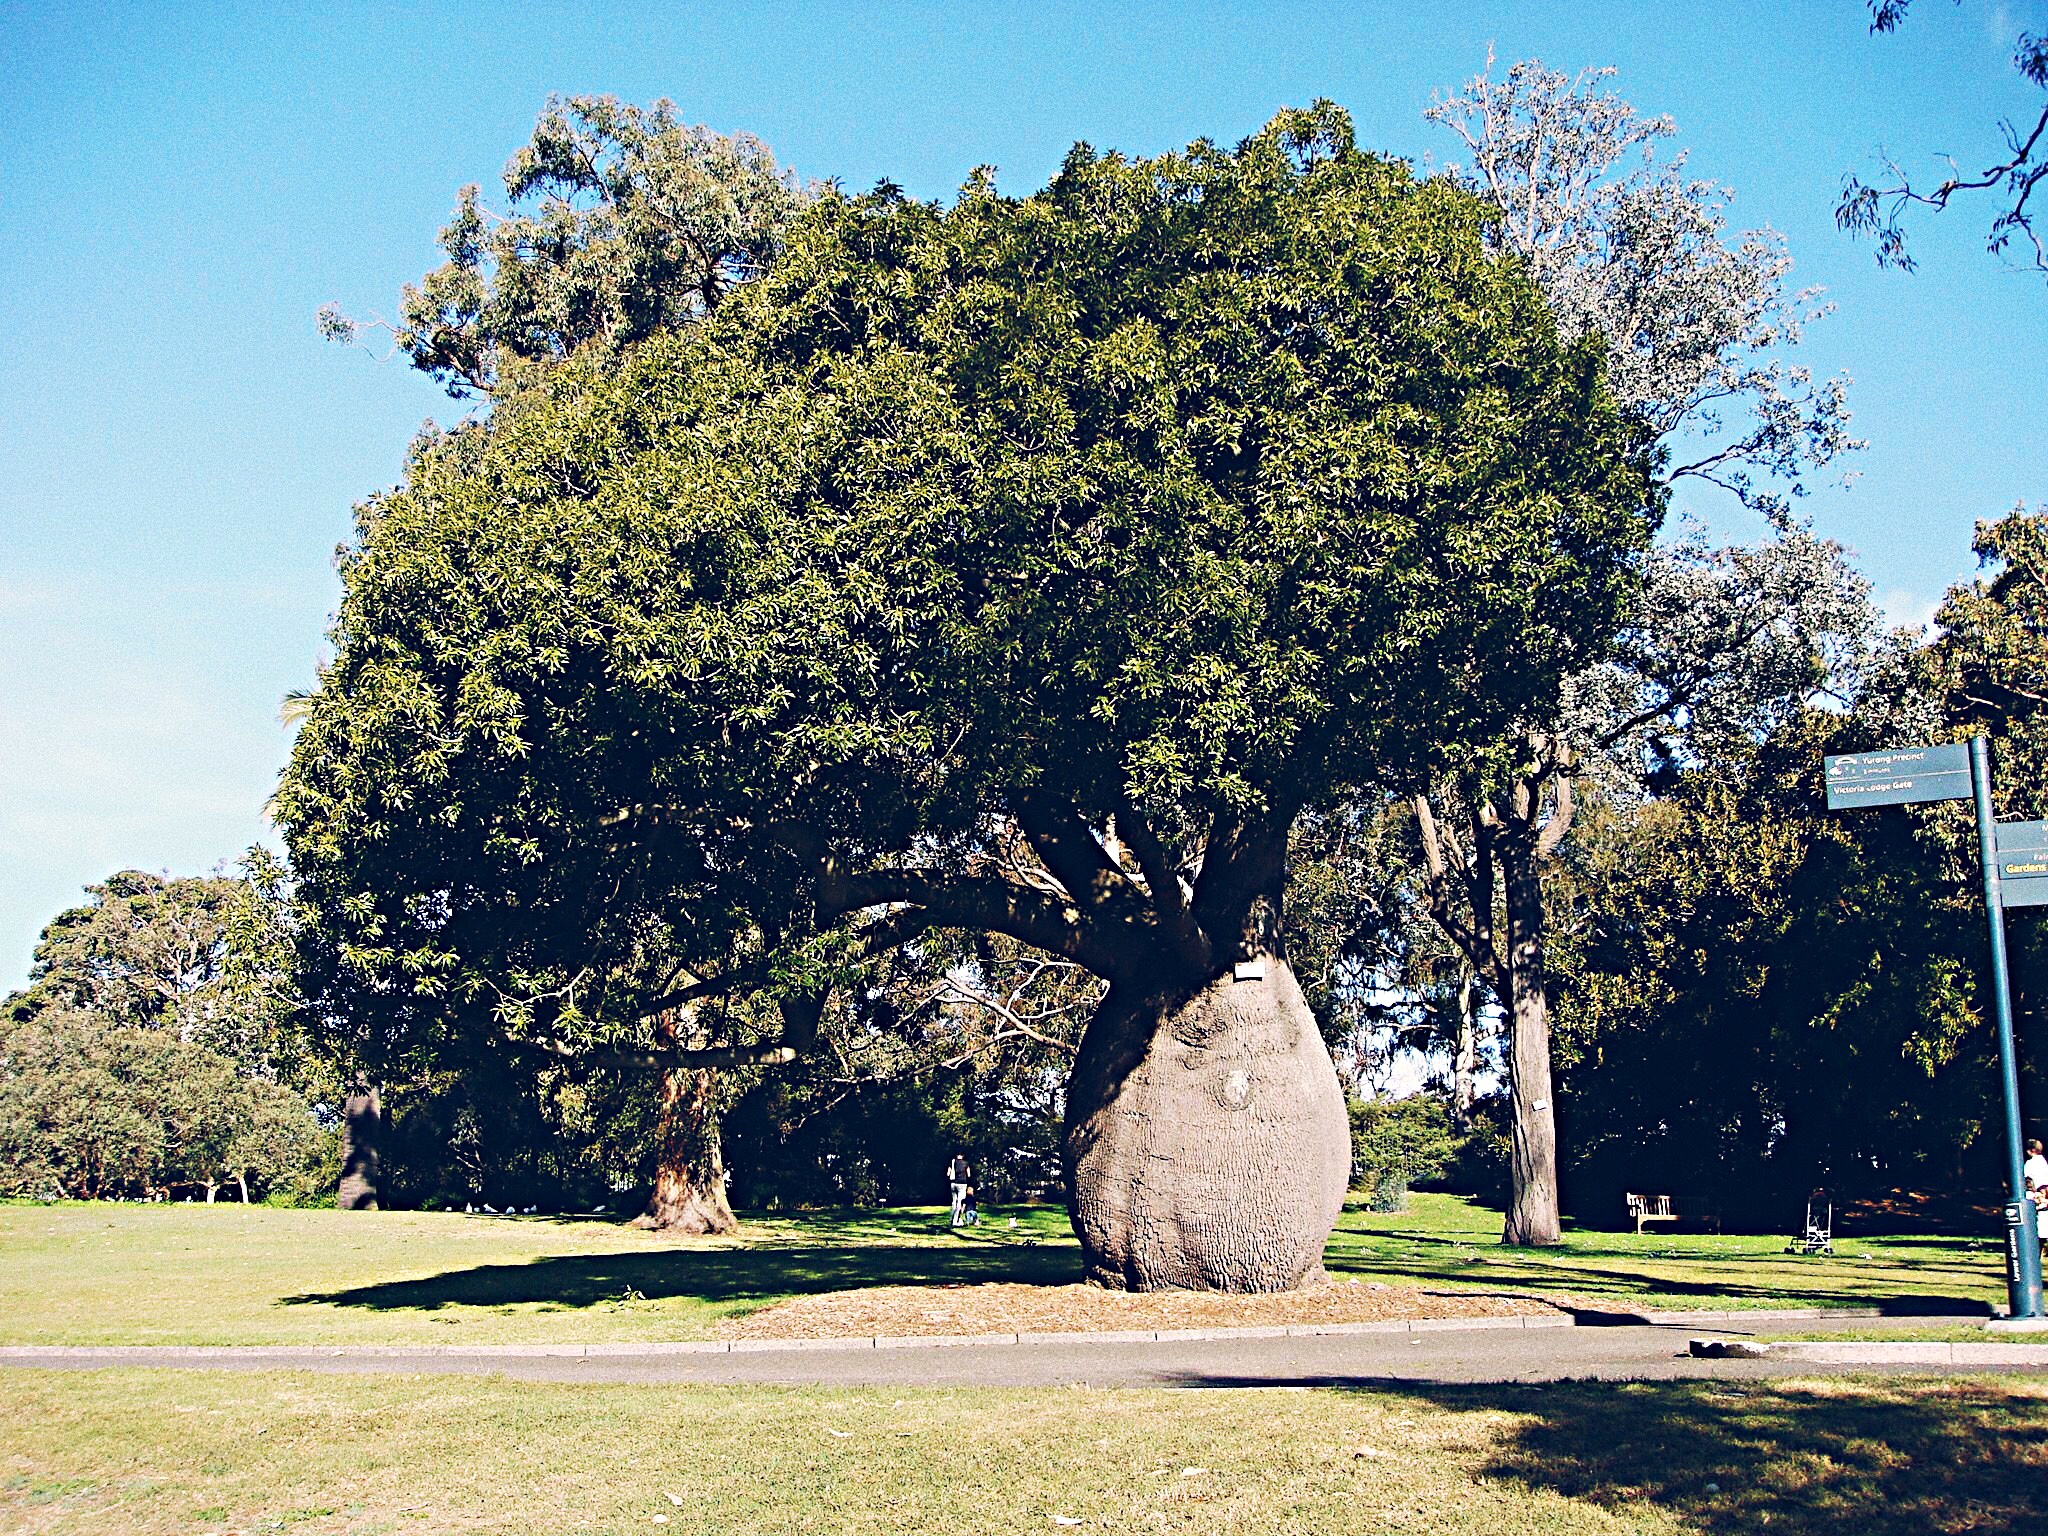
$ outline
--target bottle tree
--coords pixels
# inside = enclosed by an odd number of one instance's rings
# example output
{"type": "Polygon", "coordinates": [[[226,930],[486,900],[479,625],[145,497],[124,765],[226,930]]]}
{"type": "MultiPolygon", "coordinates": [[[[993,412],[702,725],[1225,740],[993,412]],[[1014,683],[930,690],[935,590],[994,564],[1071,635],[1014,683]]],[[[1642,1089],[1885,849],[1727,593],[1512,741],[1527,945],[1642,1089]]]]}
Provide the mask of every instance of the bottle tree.
{"type": "Polygon", "coordinates": [[[406,483],[361,509],[333,646],[276,802],[300,880],[307,979],[326,1018],[378,1052],[503,1047],[706,1068],[784,1061],[813,1042],[825,1007],[860,1007],[872,958],[945,930],[999,933],[1107,979],[1067,1082],[1064,1163],[1088,1275],[1112,1286],[1279,1290],[1316,1272],[1349,1172],[1344,1100],[1282,943],[1289,829],[1300,816],[1367,792],[1405,793],[1546,709],[1614,634],[1661,505],[1642,438],[1607,396],[1598,342],[1566,343],[1520,262],[1489,250],[1487,206],[1453,184],[1359,150],[1339,109],[1286,112],[1246,142],[1137,161],[1078,147],[1044,191],[1012,199],[978,174],[950,206],[828,192],[790,223],[775,267],[686,329],[661,331],[600,366],[565,365],[412,461],[406,483]]]}

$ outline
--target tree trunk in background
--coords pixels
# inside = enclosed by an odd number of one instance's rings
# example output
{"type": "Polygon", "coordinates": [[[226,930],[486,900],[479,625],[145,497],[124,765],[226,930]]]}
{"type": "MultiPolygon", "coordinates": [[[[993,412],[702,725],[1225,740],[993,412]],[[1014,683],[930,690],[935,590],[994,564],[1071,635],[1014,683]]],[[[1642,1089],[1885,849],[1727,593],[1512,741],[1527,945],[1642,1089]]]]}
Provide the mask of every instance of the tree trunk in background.
{"type": "Polygon", "coordinates": [[[1508,953],[1511,1102],[1511,1198],[1502,1240],[1506,1245],[1554,1245],[1561,1240],[1558,1204],[1555,1119],[1551,1085],[1551,1051],[1543,945],[1543,915],[1539,865],[1528,848],[1504,850],[1503,866],[1508,953]]]}
{"type": "Polygon", "coordinates": [[[337,1194],[337,1207],[343,1210],[377,1210],[380,1166],[378,1142],[381,1125],[381,1101],[377,1088],[360,1082],[349,1092],[344,1107],[341,1154],[342,1169],[337,1194]]]}
{"type": "Polygon", "coordinates": [[[1342,1207],[1350,1169],[1349,1121],[1341,1085],[1308,1005],[1286,961],[1264,954],[1204,982],[1128,996],[1113,986],[1084,1035],[1068,1089],[1064,1157],[1072,1219],[1090,1281],[1120,1289],[1200,1288],[1237,1292],[1285,1291],[1320,1276],[1324,1246],[1342,1207]]]}
{"type": "Polygon", "coordinates": [[[241,1193],[241,1201],[245,1206],[251,1203],[247,1181],[246,1172],[237,1172],[236,1179],[241,1193]]]}
{"type": "Polygon", "coordinates": [[[631,1224],[641,1228],[696,1234],[734,1233],[739,1227],[727,1199],[715,1105],[716,1074],[708,1069],[671,1068],[663,1072],[662,1099],[657,1128],[656,1178],[647,1209],[631,1224]]]}
{"type": "Polygon", "coordinates": [[[1452,1120],[1455,1127],[1462,1132],[1472,1129],[1478,1058],[1478,1014],[1480,998],[1479,980],[1469,959],[1461,957],[1457,1002],[1459,1020],[1453,1076],[1452,1120]]]}

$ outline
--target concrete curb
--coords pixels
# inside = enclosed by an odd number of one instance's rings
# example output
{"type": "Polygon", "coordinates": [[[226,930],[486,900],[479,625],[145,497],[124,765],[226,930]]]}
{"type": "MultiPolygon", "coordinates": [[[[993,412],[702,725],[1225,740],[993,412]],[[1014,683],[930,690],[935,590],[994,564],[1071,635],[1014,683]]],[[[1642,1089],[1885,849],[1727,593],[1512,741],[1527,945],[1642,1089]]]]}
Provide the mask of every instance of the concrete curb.
{"type": "MultiPolygon", "coordinates": [[[[960,1335],[873,1336],[817,1339],[752,1339],[636,1343],[453,1345],[93,1345],[0,1345],[0,1363],[176,1358],[194,1361],[288,1359],[316,1356],[371,1359],[421,1356],[452,1359],[597,1358],[1054,1345],[1077,1346],[1339,1336],[1616,1326],[1678,1326],[1699,1324],[1873,1318],[1885,1315],[1874,1308],[1635,1312],[1579,1310],[1597,1321],[1583,1322],[1573,1312],[1214,1328],[1056,1332],[1019,1331],[960,1335]]],[[[2001,1350],[2048,1363],[2048,1349],[1999,1345],[1872,1345],[1819,1347],[1824,1348],[2001,1350]]],[[[1977,1355],[1909,1357],[1979,1361],[1977,1355]]],[[[1773,1353],[1801,1346],[1771,1345],[1773,1353]]]]}
{"type": "Polygon", "coordinates": [[[2031,1366],[2048,1372],[2048,1348],[1994,1343],[1923,1341],[1829,1343],[1818,1341],[1731,1341],[1697,1338],[1689,1341],[1689,1354],[1695,1358],[1797,1360],[1838,1365],[1950,1364],[1992,1366],[2031,1366]]]}

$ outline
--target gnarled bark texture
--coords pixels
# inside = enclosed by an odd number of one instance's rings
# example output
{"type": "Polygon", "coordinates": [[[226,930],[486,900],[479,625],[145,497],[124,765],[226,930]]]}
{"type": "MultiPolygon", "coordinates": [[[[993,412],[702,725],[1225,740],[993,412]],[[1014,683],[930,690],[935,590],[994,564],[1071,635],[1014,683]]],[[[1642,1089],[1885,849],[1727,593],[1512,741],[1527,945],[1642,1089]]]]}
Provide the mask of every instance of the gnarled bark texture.
{"type": "Polygon", "coordinates": [[[344,1107],[341,1153],[342,1167],[337,1194],[337,1208],[344,1210],[374,1210],[378,1208],[378,1182],[380,1174],[379,1133],[381,1126],[381,1102],[376,1087],[360,1083],[348,1094],[344,1107]]]}
{"type": "Polygon", "coordinates": [[[1286,1291],[1319,1274],[1321,1257],[1348,1185],[1350,1146],[1346,1106],[1332,1061],[1292,971],[1282,959],[1269,956],[1242,969],[1261,973],[1243,980],[1228,972],[1196,988],[1129,995],[1115,985],[1087,1028],[1069,1087],[1064,1155],[1072,1217],[1090,1280],[1121,1289],[1200,1288],[1242,1292],[1286,1291]]]}
{"type": "Polygon", "coordinates": [[[647,1209],[631,1223],[636,1227],[694,1234],[724,1234],[739,1228],[727,1198],[715,1107],[716,1075],[708,1069],[672,1068],[663,1073],[662,1100],[657,1126],[657,1160],[655,1181],[647,1209]]]}

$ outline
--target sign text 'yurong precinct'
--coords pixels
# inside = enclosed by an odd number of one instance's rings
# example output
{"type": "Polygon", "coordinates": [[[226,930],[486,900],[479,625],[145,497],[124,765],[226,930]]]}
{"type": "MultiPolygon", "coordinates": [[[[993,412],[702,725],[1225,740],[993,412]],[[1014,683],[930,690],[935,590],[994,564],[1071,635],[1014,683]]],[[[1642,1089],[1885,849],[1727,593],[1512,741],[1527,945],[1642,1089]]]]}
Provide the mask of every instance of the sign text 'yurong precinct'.
{"type": "Polygon", "coordinates": [[[1965,742],[1830,756],[1825,761],[1827,803],[1830,811],[1933,801],[1971,799],[1972,786],[1969,748],[1965,742]]]}

